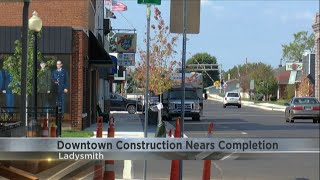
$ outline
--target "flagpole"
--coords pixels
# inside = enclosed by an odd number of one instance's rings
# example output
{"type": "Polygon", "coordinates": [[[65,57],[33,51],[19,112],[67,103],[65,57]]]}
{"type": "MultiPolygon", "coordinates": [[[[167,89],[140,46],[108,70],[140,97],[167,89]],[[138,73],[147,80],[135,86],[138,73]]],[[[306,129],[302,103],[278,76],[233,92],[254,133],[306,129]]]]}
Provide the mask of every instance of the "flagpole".
{"type": "MultiPolygon", "coordinates": [[[[147,54],[146,71],[146,83],[145,100],[145,114],[144,131],[144,137],[147,138],[148,119],[148,111],[149,109],[148,104],[148,100],[149,82],[149,66],[150,50],[149,48],[150,44],[150,19],[151,11],[149,3],[147,6],[147,54]]],[[[147,160],[145,160],[144,163],[144,180],[147,180],[147,160]]]]}

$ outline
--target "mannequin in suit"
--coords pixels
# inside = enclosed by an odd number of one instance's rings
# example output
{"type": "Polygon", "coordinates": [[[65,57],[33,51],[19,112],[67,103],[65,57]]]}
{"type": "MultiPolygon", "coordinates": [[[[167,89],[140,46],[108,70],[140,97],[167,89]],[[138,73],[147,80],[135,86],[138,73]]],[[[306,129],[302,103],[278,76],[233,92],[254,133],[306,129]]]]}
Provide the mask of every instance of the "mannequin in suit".
{"type": "MultiPolygon", "coordinates": [[[[6,94],[5,95],[6,101],[6,107],[14,107],[14,95],[11,88],[10,89],[9,85],[12,80],[12,78],[10,74],[6,71],[2,70],[3,71],[2,74],[2,78],[4,82],[5,83],[1,83],[5,85],[4,86],[2,89],[2,93],[6,94]]],[[[7,112],[13,113],[11,112],[13,112],[13,108],[7,108],[7,112]]]]}
{"type": "Polygon", "coordinates": [[[59,106],[60,105],[62,109],[62,115],[64,114],[65,110],[65,95],[63,94],[68,92],[69,84],[69,76],[66,70],[62,68],[63,64],[62,65],[62,61],[58,60],[56,64],[57,68],[57,69],[53,71],[52,75],[52,79],[55,96],[56,97],[55,101],[57,106],[59,106]]]}
{"type": "MultiPolygon", "coordinates": [[[[2,97],[2,92],[4,89],[3,90],[4,86],[4,72],[1,68],[0,71],[0,94],[2,97]]],[[[4,100],[1,100],[0,103],[1,103],[0,106],[4,106],[4,100]]]]}
{"type": "Polygon", "coordinates": [[[46,63],[45,62],[41,62],[40,65],[41,68],[40,71],[43,74],[39,77],[38,78],[38,96],[39,96],[38,100],[40,107],[49,107],[49,96],[51,92],[51,71],[46,67],[46,63]]]}

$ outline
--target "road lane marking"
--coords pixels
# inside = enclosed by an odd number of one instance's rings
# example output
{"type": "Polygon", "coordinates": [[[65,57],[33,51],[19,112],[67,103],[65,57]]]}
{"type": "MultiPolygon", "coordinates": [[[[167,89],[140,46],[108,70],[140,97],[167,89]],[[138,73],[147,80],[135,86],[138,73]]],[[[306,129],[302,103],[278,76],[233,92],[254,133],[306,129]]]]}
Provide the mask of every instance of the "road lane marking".
{"type": "MultiPolygon", "coordinates": [[[[214,134],[218,135],[220,135],[227,134],[225,135],[230,134],[239,134],[246,135],[249,133],[243,132],[213,132],[213,136],[214,134]]],[[[189,131],[185,131],[186,133],[191,134],[202,134],[207,136],[207,133],[205,132],[194,132],[190,131],[189,133],[189,131]]]]}
{"type": "Polygon", "coordinates": [[[219,159],[221,160],[224,160],[230,157],[230,155],[231,157],[233,153],[232,153],[228,155],[223,157],[224,158],[219,159]]]}
{"type": "Polygon", "coordinates": [[[194,125],[195,124],[203,124],[208,125],[212,122],[207,121],[209,122],[186,122],[184,123],[185,125],[188,124],[186,125],[190,124],[194,125]]]}
{"type": "Polygon", "coordinates": [[[223,179],[223,174],[224,174],[222,169],[219,165],[214,162],[213,161],[213,165],[216,166],[214,167],[218,169],[219,173],[221,179],[223,179]]]}

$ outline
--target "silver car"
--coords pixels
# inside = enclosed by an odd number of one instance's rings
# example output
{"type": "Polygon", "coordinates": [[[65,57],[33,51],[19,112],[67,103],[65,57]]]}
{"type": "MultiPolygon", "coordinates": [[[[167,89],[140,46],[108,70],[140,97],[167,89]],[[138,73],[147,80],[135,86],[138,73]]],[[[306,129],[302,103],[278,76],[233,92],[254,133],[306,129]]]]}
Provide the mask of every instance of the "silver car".
{"type": "Polygon", "coordinates": [[[320,103],[316,98],[312,97],[295,97],[288,103],[283,104],[286,106],[287,106],[285,110],[285,118],[286,122],[289,122],[294,123],[294,120],[297,119],[313,119],[313,123],[320,123],[320,103]]]}

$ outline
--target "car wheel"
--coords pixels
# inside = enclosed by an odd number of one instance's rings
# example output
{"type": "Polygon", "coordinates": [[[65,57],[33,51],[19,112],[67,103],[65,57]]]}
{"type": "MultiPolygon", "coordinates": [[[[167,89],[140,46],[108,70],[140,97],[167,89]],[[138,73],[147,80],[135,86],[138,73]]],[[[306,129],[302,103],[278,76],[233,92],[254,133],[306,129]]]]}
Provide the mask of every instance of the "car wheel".
{"type": "Polygon", "coordinates": [[[135,106],[133,105],[129,105],[127,108],[128,113],[131,114],[135,114],[136,110],[135,106]]]}
{"type": "Polygon", "coordinates": [[[313,123],[317,123],[317,119],[313,119],[313,123]]]}
{"type": "Polygon", "coordinates": [[[241,105],[238,105],[238,108],[241,108],[241,105]]]}
{"type": "Polygon", "coordinates": [[[288,120],[291,122],[289,123],[294,123],[294,119],[291,117],[291,113],[289,113],[288,118],[288,120]]]}
{"type": "Polygon", "coordinates": [[[285,122],[289,122],[289,120],[287,116],[287,113],[285,113],[285,122]]]}
{"type": "Polygon", "coordinates": [[[223,105],[223,108],[226,108],[226,105],[223,105]]]}

